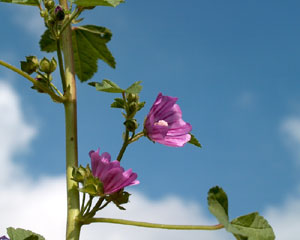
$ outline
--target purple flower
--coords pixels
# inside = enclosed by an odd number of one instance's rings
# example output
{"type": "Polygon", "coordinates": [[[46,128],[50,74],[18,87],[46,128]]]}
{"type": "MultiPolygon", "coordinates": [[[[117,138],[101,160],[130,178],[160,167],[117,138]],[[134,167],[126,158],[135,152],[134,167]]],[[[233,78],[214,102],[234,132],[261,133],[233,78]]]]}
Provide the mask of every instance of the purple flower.
{"type": "Polygon", "coordinates": [[[148,137],[153,141],[169,146],[178,147],[182,147],[186,142],[190,141],[191,137],[189,133],[192,129],[191,125],[182,120],[182,113],[180,107],[176,104],[177,98],[172,97],[168,96],[163,96],[160,92],[150,110],[144,123],[144,129],[148,137]]]}
{"type": "Polygon", "coordinates": [[[5,236],[1,236],[3,237],[0,237],[0,240],[8,240],[10,239],[5,236]]]}
{"type": "Polygon", "coordinates": [[[120,166],[120,162],[116,160],[111,162],[111,157],[109,153],[105,152],[101,155],[99,155],[100,148],[96,151],[90,151],[89,156],[90,154],[92,169],[92,174],[100,180],[103,184],[104,194],[111,194],[116,192],[122,189],[127,186],[139,184],[139,180],[136,180],[137,174],[132,172],[132,168],[126,171],[120,166]]]}

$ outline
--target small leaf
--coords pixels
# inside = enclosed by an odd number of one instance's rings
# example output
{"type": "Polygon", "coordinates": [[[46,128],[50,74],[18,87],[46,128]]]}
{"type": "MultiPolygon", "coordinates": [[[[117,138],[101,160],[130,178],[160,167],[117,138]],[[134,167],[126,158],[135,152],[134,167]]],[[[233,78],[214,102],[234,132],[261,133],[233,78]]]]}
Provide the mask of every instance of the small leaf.
{"type": "Polygon", "coordinates": [[[134,83],[124,91],[127,93],[138,94],[142,90],[142,86],[139,84],[143,81],[138,81],[134,83]]]}
{"type": "Polygon", "coordinates": [[[116,98],[113,100],[115,100],[111,105],[112,108],[119,108],[124,109],[125,104],[124,106],[124,100],[121,98],[116,98]]]}
{"type": "Polygon", "coordinates": [[[115,7],[119,5],[121,3],[125,1],[123,0],[73,0],[73,2],[79,6],[85,7],[98,6],[108,6],[115,7]]]}
{"type": "Polygon", "coordinates": [[[146,102],[139,102],[138,105],[137,111],[139,111],[145,106],[146,102]]]}
{"type": "Polygon", "coordinates": [[[226,194],[223,190],[223,189],[217,186],[212,188],[211,188],[208,193],[208,197],[207,197],[209,209],[212,214],[218,219],[219,223],[224,225],[226,229],[229,223],[228,210],[228,199],[226,194]]]}
{"type": "Polygon", "coordinates": [[[94,82],[89,85],[97,87],[96,88],[96,90],[105,92],[114,93],[121,93],[125,91],[122,89],[116,84],[109,80],[105,80],[107,79],[104,80],[100,83],[94,82]]]}
{"type": "Polygon", "coordinates": [[[12,3],[17,4],[29,5],[34,6],[38,6],[40,5],[40,1],[38,0],[0,0],[0,2],[12,3]]]}
{"type": "Polygon", "coordinates": [[[43,34],[39,42],[40,47],[41,51],[49,52],[53,52],[57,50],[56,41],[51,37],[51,33],[49,29],[47,29],[43,34]]]}
{"type": "Polygon", "coordinates": [[[7,233],[10,239],[11,240],[45,240],[45,238],[44,237],[29,230],[25,230],[20,228],[15,229],[11,227],[10,227],[8,228],[7,229],[7,233]]]}
{"type": "Polygon", "coordinates": [[[192,133],[188,133],[191,135],[191,138],[189,142],[188,143],[192,144],[198,147],[202,148],[202,145],[200,143],[192,133]]]}
{"type": "Polygon", "coordinates": [[[231,225],[236,229],[239,231],[242,236],[237,235],[239,239],[256,240],[274,240],[275,236],[272,228],[265,219],[256,212],[250,214],[239,217],[231,221],[231,225]],[[247,238],[243,237],[245,236],[249,237],[247,238]]]}

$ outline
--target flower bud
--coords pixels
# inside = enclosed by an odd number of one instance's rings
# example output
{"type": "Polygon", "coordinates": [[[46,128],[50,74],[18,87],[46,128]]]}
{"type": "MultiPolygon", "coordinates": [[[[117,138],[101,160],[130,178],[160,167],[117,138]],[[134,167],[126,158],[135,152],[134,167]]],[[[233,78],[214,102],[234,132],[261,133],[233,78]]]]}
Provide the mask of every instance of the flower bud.
{"type": "Polygon", "coordinates": [[[55,16],[56,20],[60,21],[64,20],[65,14],[63,8],[59,5],[57,6],[56,7],[54,11],[55,16]]]}
{"type": "Polygon", "coordinates": [[[57,63],[54,57],[51,59],[50,65],[50,69],[51,73],[55,71],[57,66],[57,63]]]}
{"type": "Polygon", "coordinates": [[[129,103],[132,102],[138,102],[139,98],[140,97],[136,94],[129,93],[127,96],[127,100],[129,103]]]}
{"type": "Polygon", "coordinates": [[[40,12],[40,16],[43,18],[46,18],[48,15],[48,11],[47,10],[43,10],[40,12]]]}
{"type": "Polygon", "coordinates": [[[126,120],[124,123],[124,124],[126,127],[130,132],[134,132],[138,127],[138,124],[136,120],[134,119],[129,119],[131,120],[126,120]]]}
{"type": "Polygon", "coordinates": [[[55,5],[55,2],[52,0],[47,0],[49,1],[45,1],[45,6],[48,10],[52,9],[55,5]]]}
{"type": "Polygon", "coordinates": [[[51,72],[51,68],[50,70],[51,65],[50,61],[46,58],[45,57],[40,61],[39,68],[42,72],[44,72],[50,74],[51,72]]]}

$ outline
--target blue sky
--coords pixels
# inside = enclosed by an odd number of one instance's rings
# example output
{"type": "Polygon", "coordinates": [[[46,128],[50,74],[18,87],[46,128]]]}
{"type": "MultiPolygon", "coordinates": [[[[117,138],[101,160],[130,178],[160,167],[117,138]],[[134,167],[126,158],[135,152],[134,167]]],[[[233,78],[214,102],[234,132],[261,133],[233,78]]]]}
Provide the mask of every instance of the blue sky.
{"type": "MultiPolygon", "coordinates": [[[[142,122],[159,92],[179,98],[178,103],[181,107],[184,120],[192,124],[194,133],[204,147],[200,149],[190,145],[180,148],[172,148],[152,143],[145,138],[129,147],[122,161],[126,168],[131,168],[138,173],[141,184],[130,189],[135,190],[154,201],[170,195],[198,203],[201,207],[206,208],[206,194],[211,186],[220,185],[229,195],[231,218],[254,211],[266,212],[268,208],[283,209],[289,199],[295,199],[300,210],[299,186],[300,158],[299,150],[300,144],[300,67],[299,1],[278,1],[274,0],[254,1],[200,1],[192,0],[185,3],[175,0],[135,1],[130,0],[116,8],[100,7],[93,11],[84,13],[84,24],[93,24],[108,27],[114,35],[109,45],[118,65],[115,70],[99,61],[99,71],[92,80],[99,81],[105,78],[115,81],[123,88],[140,79],[144,87],[140,99],[148,102],[137,118],[142,122]]],[[[38,94],[30,89],[31,84],[1,67],[0,79],[12,87],[21,100],[25,120],[38,131],[26,154],[19,154],[13,158],[14,162],[22,166],[28,177],[36,181],[45,176],[54,177],[64,173],[64,118],[63,107],[50,101],[48,96],[38,94]]],[[[88,152],[99,147],[116,157],[121,145],[123,126],[120,110],[108,107],[116,95],[97,92],[85,83],[78,83],[79,162],[84,165],[89,162],[88,152]]],[[[16,65],[28,55],[45,56],[38,51],[39,32],[44,30],[36,8],[1,4],[0,11],[1,45],[0,58],[16,65]]]]}

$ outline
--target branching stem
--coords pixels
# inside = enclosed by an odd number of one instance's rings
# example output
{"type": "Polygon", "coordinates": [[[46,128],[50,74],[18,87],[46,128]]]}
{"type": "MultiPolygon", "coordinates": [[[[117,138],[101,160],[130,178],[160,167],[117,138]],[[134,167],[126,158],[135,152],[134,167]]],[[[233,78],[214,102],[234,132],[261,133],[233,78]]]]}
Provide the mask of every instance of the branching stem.
{"type": "Polygon", "coordinates": [[[221,224],[215,225],[208,226],[210,225],[181,225],[161,224],[144,222],[127,220],[122,219],[106,218],[89,218],[91,219],[83,220],[83,224],[88,224],[97,222],[118,224],[136,226],[140,227],[153,228],[168,229],[179,230],[216,230],[224,228],[225,227],[221,224]]]}

